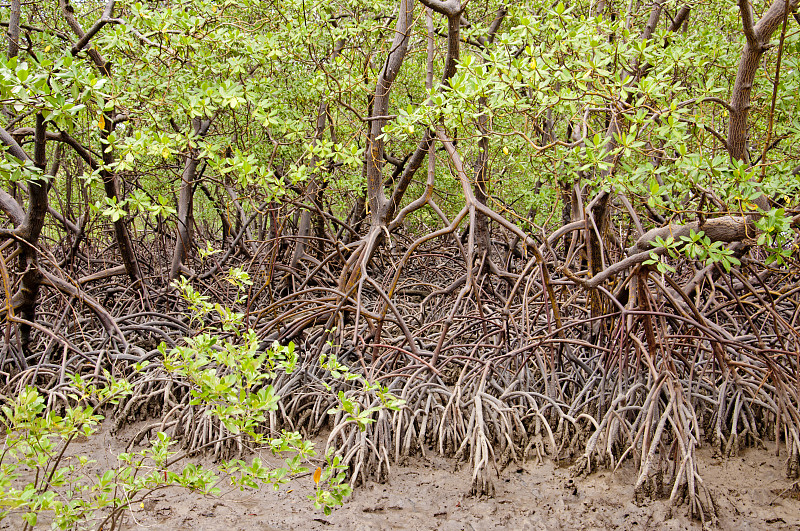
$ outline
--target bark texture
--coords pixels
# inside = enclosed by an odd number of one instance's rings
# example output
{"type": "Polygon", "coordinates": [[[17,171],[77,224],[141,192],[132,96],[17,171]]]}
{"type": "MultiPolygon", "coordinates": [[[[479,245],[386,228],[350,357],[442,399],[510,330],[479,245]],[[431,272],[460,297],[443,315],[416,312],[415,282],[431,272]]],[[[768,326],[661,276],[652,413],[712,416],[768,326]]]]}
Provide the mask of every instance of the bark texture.
{"type": "Polygon", "coordinates": [[[730,154],[733,158],[749,163],[748,140],[749,126],[748,119],[751,106],[751,97],[753,85],[762,56],[769,48],[769,42],[772,35],[780,26],[786,16],[797,9],[800,0],[775,0],[757,23],[753,24],[753,14],[748,0],[739,0],[739,6],[742,18],[743,29],[746,39],[730,99],[730,117],[727,143],[730,154]]]}

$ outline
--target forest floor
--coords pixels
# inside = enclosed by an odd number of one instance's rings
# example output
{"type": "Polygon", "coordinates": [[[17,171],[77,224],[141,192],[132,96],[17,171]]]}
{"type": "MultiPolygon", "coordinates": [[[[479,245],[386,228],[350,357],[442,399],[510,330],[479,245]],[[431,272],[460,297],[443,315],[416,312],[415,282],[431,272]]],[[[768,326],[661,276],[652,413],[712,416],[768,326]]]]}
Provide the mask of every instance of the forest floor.
{"type": "MultiPolygon", "coordinates": [[[[640,505],[634,503],[633,488],[635,477],[633,466],[623,466],[614,473],[604,468],[584,478],[573,478],[568,467],[558,467],[551,461],[512,464],[495,477],[495,498],[470,497],[471,474],[468,464],[456,469],[453,461],[430,453],[428,458],[413,457],[401,466],[394,466],[388,484],[371,483],[356,490],[343,506],[326,515],[314,509],[308,497],[314,486],[310,473],[285,485],[277,492],[267,488],[254,492],[226,491],[219,497],[207,497],[176,489],[160,491],[128,513],[123,529],[127,531],[162,530],[226,531],[435,529],[452,530],[515,529],[547,530],[566,529],[624,529],[628,531],[651,529],[701,529],[702,525],[686,517],[687,506],[672,507],[668,500],[656,500],[640,505]]],[[[718,507],[718,517],[711,527],[729,530],[800,530],[800,487],[784,477],[783,458],[765,449],[746,449],[740,456],[723,460],[712,458],[708,449],[703,447],[699,454],[700,472],[718,507]]],[[[122,452],[135,427],[130,427],[116,436],[104,430],[86,442],[75,444],[74,452],[93,457],[97,471],[112,465],[115,455],[122,452]]],[[[15,529],[13,518],[0,522],[0,529],[15,529]]],[[[324,447],[324,440],[319,439],[317,448],[324,447]]]]}

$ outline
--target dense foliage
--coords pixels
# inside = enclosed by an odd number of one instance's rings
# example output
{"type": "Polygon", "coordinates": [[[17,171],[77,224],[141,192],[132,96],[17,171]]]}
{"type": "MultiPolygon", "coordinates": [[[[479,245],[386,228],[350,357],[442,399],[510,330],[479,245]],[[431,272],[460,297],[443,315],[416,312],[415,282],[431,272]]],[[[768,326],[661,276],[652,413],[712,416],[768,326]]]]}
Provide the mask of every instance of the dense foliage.
{"type": "MultiPolygon", "coordinates": [[[[667,495],[701,518],[713,511],[694,460],[697,446],[711,443],[721,457],[738,451],[739,446],[773,439],[786,453],[788,475],[800,474],[798,229],[800,225],[800,123],[797,118],[800,60],[798,0],[702,2],[513,2],[444,0],[334,1],[23,2],[14,0],[0,9],[9,47],[0,65],[2,124],[0,266],[5,294],[1,370],[6,388],[8,441],[18,436],[20,415],[53,415],[108,401],[74,387],[124,381],[125,393],[114,393],[116,426],[161,415],[141,433],[178,441],[189,454],[203,450],[225,459],[274,435],[296,450],[296,434],[330,429],[327,481],[348,465],[351,483],[388,474],[390,463],[430,449],[471,461],[476,493],[492,492],[491,464],[545,454],[574,461],[577,474],[630,459],[638,467],[637,498],[667,495]]],[[[320,507],[342,501],[340,484],[317,493],[320,507]]],[[[60,416],[52,425],[72,439],[60,416]]],[[[123,502],[102,516],[122,514],[123,502]]],[[[59,456],[58,445],[40,451],[59,456]]]]}

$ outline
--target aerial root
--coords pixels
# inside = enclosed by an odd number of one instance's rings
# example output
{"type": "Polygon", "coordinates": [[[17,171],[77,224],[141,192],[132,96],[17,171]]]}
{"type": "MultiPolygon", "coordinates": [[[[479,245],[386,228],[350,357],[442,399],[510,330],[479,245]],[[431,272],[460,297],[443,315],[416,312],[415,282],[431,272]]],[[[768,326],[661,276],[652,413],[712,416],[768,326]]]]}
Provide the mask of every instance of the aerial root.
{"type": "Polygon", "coordinates": [[[695,441],[689,441],[686,454],[677,468],[673,487],[670,496],[670,501],[676,506],[684,503],[688,504],[688,511],[690,518],[698,519],[704,522],[716,520],[718,509],[710,490],[706,488],[697,468],[695,457],[695,441]]]}
{"type": "Polygon", "coordinates": [[[643,503],[648,499],[663,497],[665,485],[671,485],[670,500],[674,505],[686,501],[691,517],[703,520],[716,517],[716,508],[711,495],[704,485],[697,468],[696,457],[696,448],[700,439],[696,414],[691,404],[685,401],[685,395],[680,381],[668,372],[661,380],[662,384],[652,390],[645,421],[640,429],[642,443],[641,452],[642,457],[634,492],[637,503],[643,503]],[[667,397],[659,398],[663,393],[667,397]]]}
{"type": "Polygon", "coordinates": [[[335,448],[337,454],[342,457],[341,463],[350,468],[350,483],[353,487],[364,484],[368,480],[382,482],[387,480],[391,471],[391,463],[389,455],[391,448],[391,421],[389,411],[379,411],[374,422],[361,427],[355,422],[351,420],[345,420],[341,413],[337,416],[339,421],[329,436],[327,442],[327,448],[335,448]],[[337,439],[340,443],[336,444],[337,439]]]}
{"type": "Polygon", "coordinates": [[[800,436],[797,428],[793,426],[787,430],[787,452],[788,454],[786,462],[786,476],[791,479],[797,479],[800,475],[800,436]]]}
{"type": "Polygon", "coordinates": [[[490,463],[497,470],[496,458],[493,447],[486,434],[486,425],[484,419],[483,400],[479,392],[474,398],[474,404],[473,415],[470,419],[471,434],[464,442],[468,442],[471,450],[470,461],[473,470],[471,494],[478,496],[494,496],[495,488],[489,470],[490,463]]]}

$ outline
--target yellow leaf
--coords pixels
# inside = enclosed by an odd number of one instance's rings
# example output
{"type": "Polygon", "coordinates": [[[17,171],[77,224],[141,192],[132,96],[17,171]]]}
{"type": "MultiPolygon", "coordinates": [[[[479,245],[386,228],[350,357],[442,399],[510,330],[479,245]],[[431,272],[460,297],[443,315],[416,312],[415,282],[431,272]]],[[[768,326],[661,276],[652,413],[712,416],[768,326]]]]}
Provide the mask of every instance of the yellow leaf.
{"type": "Polygon", "coordinates": [[[99,129],[104,129],[105,127],[105,121],[104,116],[101,115],[97,123],[99,129]]]}
{"type": "Polygon", "coordinates": [[[509,154],[509,151],[507,147],[503,147],[503,152],[506,156],[507,155],[509,154]]]}
{"type": "Polygon", "coordinates": [[[319,484],[320,478],[321,480],[322,471],[321,467],[318,467],[315,471],[313,477],[315,484],[319,484]]]}
{"type": "Polygon", "coordinates": [[[49,45],[45,47],[44,52],[46,53],[50,51],[51,47],[51,45],[50,47],[49,45]]]}

